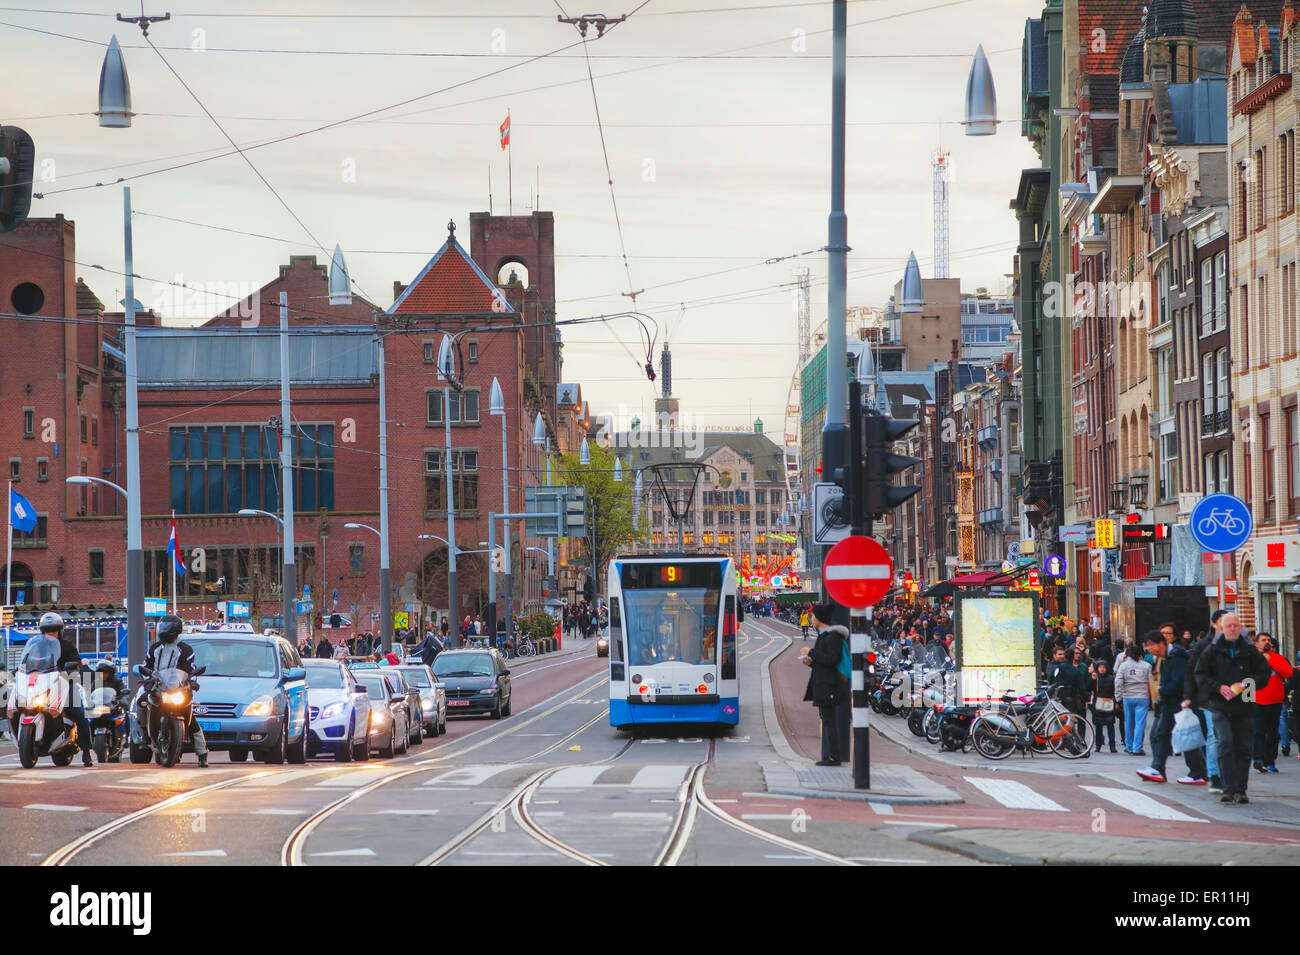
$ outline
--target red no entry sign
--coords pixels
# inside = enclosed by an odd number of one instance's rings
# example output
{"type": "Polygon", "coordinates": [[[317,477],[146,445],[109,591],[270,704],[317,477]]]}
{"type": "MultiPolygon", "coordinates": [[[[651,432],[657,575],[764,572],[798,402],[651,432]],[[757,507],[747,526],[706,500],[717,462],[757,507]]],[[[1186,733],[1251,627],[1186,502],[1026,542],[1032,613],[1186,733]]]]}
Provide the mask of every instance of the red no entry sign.
{"type": "Polygon", "coordinates": [[[889,554],[877,541],[865,536],[850,536],[833,545],[824,562],[823,577],[827,592],[833,600],[848,607],[861,609],[876,604],[888,591],[892,583],[893,567],[889,554]]]}

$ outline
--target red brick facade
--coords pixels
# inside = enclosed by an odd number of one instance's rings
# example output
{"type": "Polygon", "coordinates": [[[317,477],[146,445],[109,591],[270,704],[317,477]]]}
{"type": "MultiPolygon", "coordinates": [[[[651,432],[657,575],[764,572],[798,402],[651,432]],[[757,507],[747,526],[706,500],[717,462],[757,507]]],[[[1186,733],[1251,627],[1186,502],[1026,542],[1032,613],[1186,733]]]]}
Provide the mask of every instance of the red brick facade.
{"type": "MultiPolygon", "coordinates": [[[[23,357],[0,364],[0,444],[18,468],[18,489],[47,517],[43,546],[15,535],[15,588],[26,591],[20,617],[40,607],[120,609],[125,581],[125,503],[113,489],[67,487],[66,477],[82,472],[126,486],[125,408],[121,362],[102,350],[103,341],[120,350],[122,314],[106,315],[90,290],[75,279],[74,224],[61,218],[30,221],[7,238],[0,271],[5,310],[56,320],[76,314],[85,323],[0,318],[5,350],[23,357]],[[103,579],[91,580],[92,554],[102,551],[103,579]]],[[[425,289],[438,314],[405,310],[392,316],[357,298],[348,306],[329,307],[326,269],[312,256],[295,256],[252,298],[209,322],[208,327],[276,327],[279,294],[287,293],[291,326],[351,326],[366,349],[364,328],[378,322],[385,334],[388,427],[390,560],[396,609],[416,600],[438,610],[446,607],[446,546],[419,534],[447,535],[443,505],[426,510],[426,453],[443,449],[442,403],[431,422],[429,393],[440,394],[434,363],[443,332],[474,328],[459,340],[464,386],[478,397],[477,422],[458,423],[453,412],[452,441],[455,452],[477,452],[477,501],[457,500],[457,543],[469,551],[488,539],[488,511],[501,511],[501,422],[488,411],[493,377],[504,391],[512,511],[523,510],[523,483],[537,483],[540,457],[531,441],[533,419],[556,382],[525,374],[525,320],[509,305],[479,311],[492,292],[467,281],[476,271],[454,239],[443,250],[442,270],[457,276],[457,290],[425,289]],[[476,297],[472,309],[455,307],[465,293],[476,297]]],[[[317,611],[331,609],[334,588],[342,614],[357,605],[359,627],[369,629],[378,604],[379,539],[368,531],[344,529],[348,521],[378,526],[379,446],[377,375],[365,383],[294,385],[291,408],[295,427],[332,426],[333,447],[315,462],[319,471],[333,470],[333,505],[325,516],[295,500],[298,584],[311,584],[317,611]],[[322,602],[321,530],[327,522],[322,602]]],[[[146,594],[168,593],[165,554],[173,502],[173,466],[172,429],[222,426],[223,450],[279,416],[279,384],[248,387],[142,386],[139,395],[146,594]]],[[[279,485],[273,447],[261,460],[216,461],[224,484],[219,512],[208,513],[208,498],[200,489],[201,513],[178,513],[179,540],[187,555],[203,547],[208,585],[225,575],[233,599],[260,599],[261,614],[278,614],[279,531],[272,520],[237,516],[238,506],[274,507],[246,498],[253,471],[279,485]],[[264,548],[261,566],[249,556],[254,548],[264,548]]],[[[547,302],[553,314],[553,264],[549,214],[534,214],[548,226],[546,242],[527,263],[530,287],[508,289],[502,298],[519,304],[547,302]]],[[[458,559],[459,616],[486,611],[488,554],[467,554],[458,559]]],[[[217,594],[189,573],[180,593],[187,617],[214,616],[217,594]]],[[[519,522],[512,522],[517,589],[535,607],[542,598],[535,561],[520,561],[519,522]]],[[[220,488],[207,466],[188,463],[179,511],[189,510],[189,476],[220,488]]],[[[549,327],[537,369],[558,368],[557,337],[549,327]]],[[[495,279],[496,261],[479,261],[477,265],[495,279]]],[[[437,280],[438,266],[423,277],[437,280]]]]}

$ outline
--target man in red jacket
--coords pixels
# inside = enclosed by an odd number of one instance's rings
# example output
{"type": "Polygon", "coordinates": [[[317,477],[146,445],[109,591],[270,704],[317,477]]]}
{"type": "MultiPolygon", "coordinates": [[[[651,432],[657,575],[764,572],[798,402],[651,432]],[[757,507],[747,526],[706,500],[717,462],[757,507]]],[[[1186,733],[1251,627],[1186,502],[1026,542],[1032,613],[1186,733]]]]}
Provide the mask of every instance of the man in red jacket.
{"type": "Polygon", "coordinates": [[[1253,747],[1253,766],[1258,772],[1277,773],[1276,762],[1279,738],[1279,722],[1285,694],[1284,681],[1292,675],[1293,668],[1286,658],[1274,651],[1270,634],[1261,631],[1256,638],[1256,646],[1268,663],[1272,673],[1268,684],[1256,692],[1255,702],[1253,747]]]}

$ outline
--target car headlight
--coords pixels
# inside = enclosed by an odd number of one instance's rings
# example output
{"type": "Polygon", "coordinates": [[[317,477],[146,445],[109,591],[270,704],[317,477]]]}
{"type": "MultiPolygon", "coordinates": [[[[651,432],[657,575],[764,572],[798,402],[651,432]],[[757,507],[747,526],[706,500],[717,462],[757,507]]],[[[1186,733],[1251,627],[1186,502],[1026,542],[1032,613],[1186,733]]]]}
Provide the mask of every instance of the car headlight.
{"type": "Polygon", "coordinates": [[[187,699],[187,695],[185,691],[181,690],[177,690],[162,693],[162,702],[174,705],[181,705],[185,703],[187,699]]]}
{"type": "Polygon", "coordinates": [[[342,701],[338,701],[327,705],[319,712],[319,718],[323,720],[328,720],[336,718],[342,715],[346,704],[342,701]]]}
{"type": "Polygon", "coordinates": [[[389,720],[389,715],[387,712],[376,709],[372,710],[370,719],[373,725],[381,725],[389,720]]]}
{"type": "Polygon", "coordinates": [[[497,691],[497,687],[492,687],[484,688],[478,692],[482,695],[494,695],[497,691]]]}
{"type": "Polygon", "coordinates": [[[434,705],[434,701],[430,699],[426,698],[422,698],[421,703],[421,707],[423,711],[428,711],[432,709],[434,705]]]}
{"type": "Polygon", "coordinates": [[[105,705],[101,705],[93,708],[89,714],[91,718],[96,718],[109,715],[110,707],[105,705]]]}
{"type": "Polygon", "coordinates": [[[247,705],[243,712],[243,716],[256,717],[267,716],[271,715],[274,705],[272,698],[268,695],[262,695],[247,705]]]}

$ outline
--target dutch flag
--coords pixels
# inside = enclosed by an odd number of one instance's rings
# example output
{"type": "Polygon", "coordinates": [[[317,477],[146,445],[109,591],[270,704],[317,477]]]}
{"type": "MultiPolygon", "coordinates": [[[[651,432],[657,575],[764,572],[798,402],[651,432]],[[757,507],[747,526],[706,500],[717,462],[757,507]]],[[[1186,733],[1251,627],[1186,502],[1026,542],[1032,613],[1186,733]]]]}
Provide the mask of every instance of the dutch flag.
{"type": "Polygon", "coordinates": [[[173,517],[171,535],[167,547],[167,552],[173,563],[175,572],[183,576],[186,572],[186,568],[180,554],[180,548],[178,543],[177,530],[177,525],[173,517]]]}

